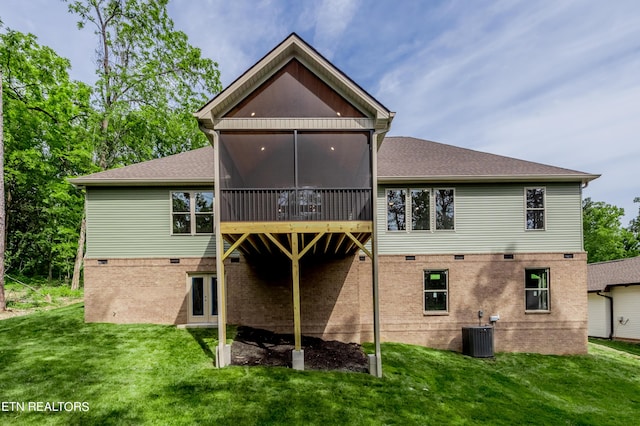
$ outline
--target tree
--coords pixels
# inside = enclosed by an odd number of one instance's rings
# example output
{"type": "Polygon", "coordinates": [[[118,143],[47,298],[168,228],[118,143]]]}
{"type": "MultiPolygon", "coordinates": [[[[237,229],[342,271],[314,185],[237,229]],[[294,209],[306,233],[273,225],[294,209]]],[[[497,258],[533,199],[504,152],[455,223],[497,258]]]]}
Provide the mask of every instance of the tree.
{"type": "MultiPolygon", "coordinates": [[[[629,225],[628,230],[634,234],[639,242],[640,244],[640,206],[638,210],[638,215],[636,218],[632,219],[629,225]]],[[[640,203],[640,197],[636,197],[635,199],[634,197],[634,203],[640,203]]]]}
{"type": "Polygon", "coordinates": [[[5,282],[4,278],[5,272],[5,206],[4,183],[4,140],[3,136],[4,132],[3,99],[3,74],[0,68],[0,311],[6,311],[5,288],[5,282]]]}
{"type": "Polygon", "coordinates": [[[94,107],[100,114],[96,124],[98,137],[95,143],[95,153],[98,165],[104,169],[164,156],[203,146],[207,143],[191,114],[212,94],[220,90],[219,72],[215,62],[202,58],[200,50],[190,45],[185,34],[176,30],[166,11],[167,0],[77,0],[69,3],[69,10],[80,17],[78,25],[81,29],[88,23],[94,26],[98,40],[96,73],[98,78],[95,89],[94,107]]]}
{"type": "Polygon", "coordinates": [[[585,249],[588,253],[588,263],[624,258],[638,255],[638,241],[631,231],[621,226],[621,219],[624,215],[624,209],[599,201],[592,201],[590,197],[583,200],[583,223],[584,245],[585,249]]]}
{"type": "MultiPolygon", "coordinates": [[[[116,166],[130,164],[177,153],[204,146],[207,142],[191,114],[211,95],[221,89],[217,64],[209,59],[202,58],[200,50],[190,45],[185,34],[176,30],[166,10],[167,0],[76,0],[69,3],[69,11],[79,16],[78,28],[92,24],[98,39],[95,95],[93,104],[98,113],[98,119],[95,123],[97,137],[94,142],[97,165],[103,170],[116,166]]],[[[77,262],[82,261],[82,244],[78,244],[77,262]]],[[[84,228],[80,228],[80,241],[84,241],[84,228]]],[[[80,271],[80,265],[76,263],[73,271],[80,271]]],[[[74,285],[80,279],[74,274],[74,285]]]]}
{"type": "Polygon", "coordinates": [[[3,73],[4,113],[6,120],[4,127],[6,214],[6,268],[26,274],[69,276],[77,242],[77,230],[83,214],[83,194],[66,181],[66,177],[93,172],[91,147],[86,129],[91,113],[89,101],[90,88],[82,83],[71,81],[68,74],[69,62],[55,54],[50,48],[38,45],[34,35],[8,30],[0,36],[0,69],[3,73]]]}

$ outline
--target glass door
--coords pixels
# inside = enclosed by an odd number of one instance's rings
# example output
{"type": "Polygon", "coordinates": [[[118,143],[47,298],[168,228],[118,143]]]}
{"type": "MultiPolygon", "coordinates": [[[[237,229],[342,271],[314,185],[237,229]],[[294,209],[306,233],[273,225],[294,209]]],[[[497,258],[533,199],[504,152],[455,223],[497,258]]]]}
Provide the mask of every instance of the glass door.
{"type": "Polygon", "coordinates": [[[216,276],[209,274],[203,274],[201,275],[190,275],[188,279],[188,298],[189,306],[188,319],[189,323],[216,323],[218,310],[217,301],[217,280],[216,276]]]}

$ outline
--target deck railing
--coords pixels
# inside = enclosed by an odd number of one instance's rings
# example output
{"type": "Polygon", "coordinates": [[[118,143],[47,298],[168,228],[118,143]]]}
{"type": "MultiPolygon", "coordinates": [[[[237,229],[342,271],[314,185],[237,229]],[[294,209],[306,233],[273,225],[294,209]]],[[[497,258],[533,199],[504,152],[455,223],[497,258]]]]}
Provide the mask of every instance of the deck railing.
{"type": "Polygon", "coordinates": [[[367,188],[344,188],[338,189],[280,188],[278,189],[221,189],[221,197],[220,204],[222,221],[368,221],[372,220],[372,190],[367,188]]]}

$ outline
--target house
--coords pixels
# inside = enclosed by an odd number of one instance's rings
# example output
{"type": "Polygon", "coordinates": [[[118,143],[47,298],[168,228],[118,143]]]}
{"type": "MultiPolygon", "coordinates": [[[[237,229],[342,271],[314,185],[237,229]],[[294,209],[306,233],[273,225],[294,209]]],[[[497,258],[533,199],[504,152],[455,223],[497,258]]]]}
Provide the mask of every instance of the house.
{"type": "Polygon", "coordinates": [[[375,341],[376,352],[372,359],[376,374],[380,374],[380,340],[397,341],[459,351],[462,344],[461,327],[494,321],[496,350],[548,353],[585,353],[587,340],[586,259],[582,243],[581,190],[595,175],[461,148],[409,137],[387,137],[394,114],[297,36],[293,33],[194,115],[213,146],[74,179],[74,184],[86,187],[87,244],[85,259],[85,320],[199,325],[217,323],[221,334],[217,360],[223,366],[230,360],[223,330],[228,322],[295,334],[294,368],[304,367],[301,334],[346,341],[375,341]]]}
{"type": "Polygon", "coordinates": [[[588,335],[594,337],[623,340],[640,341],[640,257],[623,259],[588,264],[588,335]]]}

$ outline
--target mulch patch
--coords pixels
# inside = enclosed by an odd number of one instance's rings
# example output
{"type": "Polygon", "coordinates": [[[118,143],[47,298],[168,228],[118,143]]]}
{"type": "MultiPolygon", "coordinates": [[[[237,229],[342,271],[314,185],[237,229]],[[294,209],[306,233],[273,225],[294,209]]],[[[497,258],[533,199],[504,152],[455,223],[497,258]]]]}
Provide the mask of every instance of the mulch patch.
{"type": "MultiPolygon", "coordinates": [[[[231,348],[231,364],[246,366],[280,366],[291,367],[291,352],[294,348],[294,336],[290,334],[279,334],[266,330],[243,326],[239,326],[231,348]]],[[[346,343],[335,341],[326,341],[316,337],[302,336],[302,347],[304,351],[304,360],[305,370],[332,370],[356,372],[368,372],[368,358],[359,345],[354,343],[346,343]]]]}

